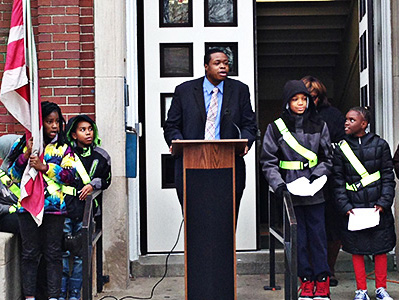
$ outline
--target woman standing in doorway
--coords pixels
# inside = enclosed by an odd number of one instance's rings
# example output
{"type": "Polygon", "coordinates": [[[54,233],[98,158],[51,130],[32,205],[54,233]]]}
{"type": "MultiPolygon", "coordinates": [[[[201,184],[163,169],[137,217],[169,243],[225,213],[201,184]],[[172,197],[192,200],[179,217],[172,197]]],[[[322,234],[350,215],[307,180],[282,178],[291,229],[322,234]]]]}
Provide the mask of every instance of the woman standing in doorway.
{"type": "MultiPolygon", "coordinates": [[[[301,79],[305,84],[314,101],[317,110],[322,119],[326,122],[330,135],[331,142],[334,146],[345,137],[345,133],[344,129],[345,119],[344,115],[336,108],[332,106],[327,97],[326,87],[324,85],[320,80],[312,76],[306,76],[301,79]]],[[[332,275],[330,279],[330,286],[338,286],[338,281],[335,276],[335,264],[341,247],[340,228],[336,222],[341,218],[334,204],[331,185],[329,180],[326,185],[324,191],[324,196],[326,200],[325,218],[327,238],[327,256],[330,269],[332,275]]]]}

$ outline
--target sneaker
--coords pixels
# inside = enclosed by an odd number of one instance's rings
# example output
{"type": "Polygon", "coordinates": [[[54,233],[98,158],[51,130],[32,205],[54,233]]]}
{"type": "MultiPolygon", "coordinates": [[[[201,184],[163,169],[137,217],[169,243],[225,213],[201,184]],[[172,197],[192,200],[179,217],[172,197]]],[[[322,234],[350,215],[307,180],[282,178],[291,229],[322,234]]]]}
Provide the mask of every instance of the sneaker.
{"type": "Polygon", "coordinates": [[[360,289],[355,291],[355,296],[354,300],[370,300],[370,299],[367,293],[367,290],[362,290],[360,289]]]}
{"type": "Polygon", "coordinates": [[[80,290],[72,290],[71,292],[70,290],[69,296],[69,300],[79,300],[81,299],[80,294],[80,290]]]}
{"type": "Polygon", "coordinates": [[[305,277],[303,278],[301,278],[301,285],[299,289],[301,291],[299,295],[298,300],[313,300],[314,292],[314,281],[312,281],[309,279],[305,277]]]}
{"type": "Polygon", "coordinates": [[[313,300],[330,300],[330,288],[329,290],[330,284],[330,280],[329,276],[324,276],[322,277],[317,279],[316,283],[316,287],[314,295],[313,300]]]}
{"type": "Polygon", "coordinates": [[[66,300],[67,298],[66,294],[61,292],[61,294],[58,299],[59,300],[66,300]]]}
{"type": "Polygon", "coordinates": [[[379,287],[381,288],[376,289],[375,294],[376,292],[376,299],[379,300],[393,300],[388,293],[384,287],[379,287]]]}

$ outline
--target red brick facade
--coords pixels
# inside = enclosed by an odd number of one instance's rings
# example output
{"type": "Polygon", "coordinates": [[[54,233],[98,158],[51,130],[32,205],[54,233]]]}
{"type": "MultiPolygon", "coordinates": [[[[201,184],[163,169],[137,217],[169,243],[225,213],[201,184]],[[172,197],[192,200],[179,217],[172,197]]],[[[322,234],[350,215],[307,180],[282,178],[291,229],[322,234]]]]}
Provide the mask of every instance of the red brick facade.
{"type": "MultiPolygon", "coordinates": [[[[95,109],[94,102],[94,15],[94,0],[31,0],[33,21],[35,28],[35,33],[38,57],[41,99],[54,102],[60,105],[65,118],[82,113],[90,115],[94,118],[95,109]]],[[[2,77],[4,67],[11,12],[13,0],[0,0],[0,77],[2,77]]],[[[0,102],[0,135],[8,133],[23,132],[22,126],[17,123],[13,117],[9,115],[4,106],[0,102]]]]}

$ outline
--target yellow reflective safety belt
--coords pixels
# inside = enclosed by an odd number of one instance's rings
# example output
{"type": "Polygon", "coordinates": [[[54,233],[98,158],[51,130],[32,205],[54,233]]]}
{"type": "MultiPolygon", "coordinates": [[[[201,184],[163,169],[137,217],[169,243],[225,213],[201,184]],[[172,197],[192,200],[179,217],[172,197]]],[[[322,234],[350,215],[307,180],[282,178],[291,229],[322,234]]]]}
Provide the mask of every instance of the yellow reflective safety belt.
{"type": "Polygon", "coordinates": [[[339,143],[339,146],[345,156],[348,160],[351,165],[355,170],[361,177],[361,180],[352,184],[346,183],[346,189],[352,191],[357,191],[370,184],[380,179],[380,172],[378,171],[374,173],[370,174],[368,172],[360,161],[356,156],[352,150],[347,142],[344,140],[339,143]]]}
{"type": "Polygon", "coordinates": [[[47,184],[47,190],[50,195],[54,194],[57,190],[60,190],[65,194],[73,196],[76,196],[76,190],[74,187],[63,185],[57,183],[52,179],[48,177],[49,176],[43,174],[43,178],[44,178],[47,184]]]}
{"type": "Polygon", "coordinates": [[[294,161],[280,161],[279,167],[283,169],[294,170],[302,170],[308,168],[312,168],[318,164],[318,159],[316,154],[310,150],[307,149],[298,143],[298,142],[288,129],[285,124],[283,120],[280,118],[274,121],[274,122],[282,135],[285,142],[296,152],[308,160],[308,162],[294,161]]]}
{"type": "Polygon", "coordinates": [[[11,179],[4,171],[0,169],[0,180],[3,184],[5,186],[19,199],[20,199],[20,189],[11,179]]]}
{"type": "Polygon", "coordinates": [[[85,185],[91,182],[91,180],[85,168],[78,155],[76,153],[75,155],[75,159],[76,165],[75,163],[76,170],[81,178],[83,182],[85,185]]]}

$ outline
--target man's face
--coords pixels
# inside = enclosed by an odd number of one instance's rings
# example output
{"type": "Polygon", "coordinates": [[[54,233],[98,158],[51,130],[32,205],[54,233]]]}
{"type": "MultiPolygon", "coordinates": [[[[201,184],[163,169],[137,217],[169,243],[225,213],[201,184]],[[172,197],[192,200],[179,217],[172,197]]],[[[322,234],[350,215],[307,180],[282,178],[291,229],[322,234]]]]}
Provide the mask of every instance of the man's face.
{"type": "Polygon", "coordinates": [[[211,83],[215,86],[217,86],[221,81],[225,80],[229,71],[228,57],[222,52],[219,52],[211,54],[209,63],[205,65],[206,76],[211,83]]]}

